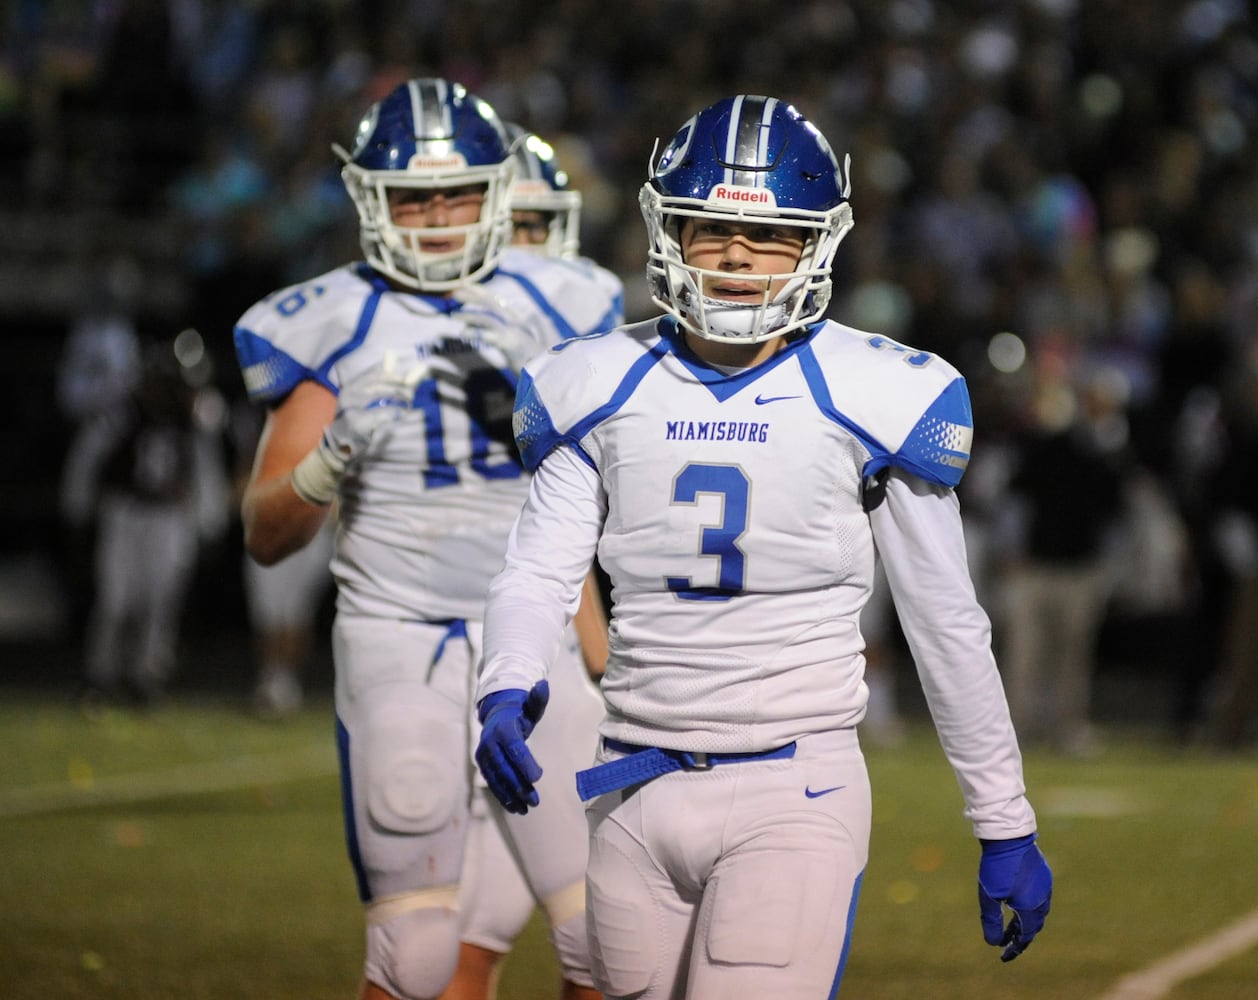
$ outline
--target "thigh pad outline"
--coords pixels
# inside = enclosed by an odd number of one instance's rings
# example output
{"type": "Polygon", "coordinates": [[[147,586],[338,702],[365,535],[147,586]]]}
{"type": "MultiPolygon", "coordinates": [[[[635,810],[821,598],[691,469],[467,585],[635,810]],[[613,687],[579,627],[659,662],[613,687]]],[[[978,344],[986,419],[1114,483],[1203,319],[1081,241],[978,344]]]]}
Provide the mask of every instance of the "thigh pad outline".
{"type": "Polygon", "coordinates": [[[368,757],[367,807],[372,821],[389,832],[422,835],[439,830],[451,821],[466,784],[465,730],[456,714],[401,701],[383,702],[373,708],[367,727],[368,757]]]}

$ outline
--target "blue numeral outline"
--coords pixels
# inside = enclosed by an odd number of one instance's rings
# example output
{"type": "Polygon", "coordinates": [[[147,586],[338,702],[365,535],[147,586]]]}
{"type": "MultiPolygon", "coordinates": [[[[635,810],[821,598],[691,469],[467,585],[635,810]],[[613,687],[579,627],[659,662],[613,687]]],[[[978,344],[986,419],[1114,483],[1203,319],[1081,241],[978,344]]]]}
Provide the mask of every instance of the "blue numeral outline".
{"type": "Polygon", "coordinates": [[[915,350],[879,335],[874,335],[866,339],[867,345],[877,350],[890,349],[900,353],[905,363],[914,368],[923,368],[931,362],[934,356],[928,352],[915,350]]]}
{"type": "MultiPolygon", "coordinates": [[[[470,467],[483,478],[489,480],[515,479],[523,475],[523,468],[513,448],[503,460],[494,463],[489,460],[490,451],[495,439],[488,410],[488,400],[492,393],[511,387],[501,372],[495,369],[477,369],[468,373],[464,382],[470,430],[470,467]]],[[[425,379],[418,385],[414,406],[424,414],[426,432],[427,460],[423,475],[424,487],[432,489],[459,483],[459,470],[447,460],[443,421],[437,379],[425,379]]],[[[510,416],[499,422],[499,440],[511,441],[510,416]]]]}
{"type": "Polygon", "coordinates": [[[717,558],[717,585],[713,587],[694,587],[691,577],[665,577],[667,588],[683,600],[724,601],[744,590],[746,556],[737,543],[746,531],[749,509],[750,481],[739,466],[689,463],[674,478],[671,504],[695,506],[700,495],[716,495],[722,499],[720,523],[701,526],[698,555],[717,558]]]}

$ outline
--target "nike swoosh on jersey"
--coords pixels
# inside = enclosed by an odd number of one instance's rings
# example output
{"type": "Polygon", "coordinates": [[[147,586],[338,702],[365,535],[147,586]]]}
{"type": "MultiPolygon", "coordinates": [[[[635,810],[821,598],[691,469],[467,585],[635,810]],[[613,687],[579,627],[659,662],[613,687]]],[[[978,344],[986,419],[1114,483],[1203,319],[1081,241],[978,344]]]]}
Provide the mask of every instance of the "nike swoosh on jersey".
{"type": "Polygon", "coordinates": [[[806,786],[805,791],[806,798],[817,798],[845,788],[845,785],[839,785],[814,791],[806,786]]]}
{"type": "Polygon", "coordinates": [[[757,394],[754,400],[755,405],[763,405],[777,401],[801,398],[799,395],[790,395],[766,397],[757,394]]]}

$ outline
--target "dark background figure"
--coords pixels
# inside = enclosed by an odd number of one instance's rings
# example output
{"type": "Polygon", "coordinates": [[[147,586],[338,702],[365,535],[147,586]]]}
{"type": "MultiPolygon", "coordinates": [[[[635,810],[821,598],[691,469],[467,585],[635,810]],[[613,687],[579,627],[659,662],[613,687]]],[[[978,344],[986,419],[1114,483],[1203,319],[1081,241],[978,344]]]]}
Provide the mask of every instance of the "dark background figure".
{"type": "Polygon", "coordinates": [[[1124,511],[1124,488],[1131,473],[1122,395],[1103,375],[1085,376],[1060,366],[1060,356],[1044,363],[1045,374],[1032,400],[1028,425],[1016,444],[1016,467],[1008,484],[1023,525],[1021,546],[1008,574],[1002,667],[1013,717],[1021,738],[1028,744],[1046,743],[1063,752],[1084,756],[1097,749],[1091,721],[1096,646],[1111,586],[1109,552],[1124,511]]]}
{"type": "MultiPolygon", "coordinates": [[[[196,566],[200,542],[221,536],[227,522],[228,485],[216,437],[200,423],[190,366],[180,363],[175,342],[166,341],[148,345],[134,390],[85,421],[73,439],[64,469],[62,498],[64,518],[75,531],[91,530],[94,537],[94,594],[86,632],[84,705],[92,710],[114,701],[153,705],[164,696],[175,662],[181,612],[196,566]]],[[[196,346],[183,339],[183,350],[196,346]]]]}

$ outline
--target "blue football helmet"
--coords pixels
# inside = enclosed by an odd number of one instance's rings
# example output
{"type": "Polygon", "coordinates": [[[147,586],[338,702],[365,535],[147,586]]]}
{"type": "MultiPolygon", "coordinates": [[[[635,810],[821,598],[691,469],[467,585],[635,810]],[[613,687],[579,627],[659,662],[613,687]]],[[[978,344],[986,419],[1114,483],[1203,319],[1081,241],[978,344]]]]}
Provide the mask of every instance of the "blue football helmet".
{"type": "Polygon", "coordinates": [[[831,266],[837,247],[853,224],[850,202],[850,157],[841,168],[826,138],[794,107],[771,97],[739,95],[709,106],[684,124],[651,167],[639,201],[650,237],[647,277],[653,301],[699,337],[724,343],[757,344],[822,319],[831,296],[831,266]],[[680,243],[680,229],[686,219],[744,223],[764,222],[777,227],[795,227],[803,231],[804,247],[794,272],[766,276],[763,300],[755,304],[732,303],[702,295],[703,279],[719,274],[686,264],[680,243]],[[769,282],[788,279],[784,288],[770,300],[769,282]]]}
{"type": "Polygon", "coordinates": [[[575,259],[579,254],[579,231],[582,200],[579,192],[568,188],[569,177],[558,165],[553,147],[538,136],[513,123],[506,123],[512,157],[515,161],[516,173],[511,190],[510,200],[512,212],[542,213],[547,223],[547,237],[542,243],[516,242],[517,247],[553,257],[575,259]]]}
{"type": "Polygon", "coordinates": [[[446,292],[493,271],[511,238],[510,185],[515,170],[503,125],[490,105],[456,83],[437,78],[408,80],[370,108],[359,123],[352,153],[335,144],[333,148],[344,164],[341,176],[359,215],[361,245],[368,263],[404,286],[427,292],[446,292]],[[432,228],[405,227],[394,224],[388,199],[391,189],[439,190],[483,184],[486,192],[478,221],[469,225],[432,228]],[[424,251],[420,241],[463,234],[462,248],[444,252],[424,251]]]}

